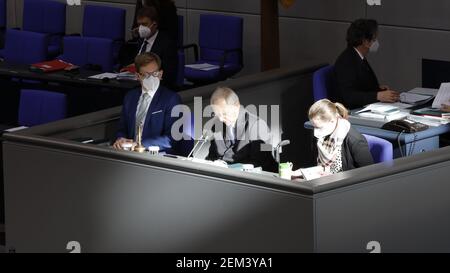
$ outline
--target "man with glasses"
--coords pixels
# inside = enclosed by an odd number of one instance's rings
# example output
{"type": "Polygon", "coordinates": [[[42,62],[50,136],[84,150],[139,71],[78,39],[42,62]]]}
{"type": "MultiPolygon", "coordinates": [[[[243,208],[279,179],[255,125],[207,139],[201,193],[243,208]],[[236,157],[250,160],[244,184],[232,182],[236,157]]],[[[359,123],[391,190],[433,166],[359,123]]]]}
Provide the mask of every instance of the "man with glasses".
{"type": "Polygon", "coordinates": [[[335,64],[335,89],[332,96],[334,100],[342,103],[350,109],[358,108],[378,101],[391,103],[399,100],[399,93],[392,90],[387,86],[380,85],[376,75],[367,60],[367,57],[370,52],[374,53],[378,51],[379,46],[378,37],[378,24],[375,20],[367,19],[359,19],[352,23],[347,32],[347,47],[343,53],[339,56],[335,64]]]}
{"type": "Polygon", "coordinates": [[[158,146],[161,151],[168,153],[173,153],[174,141],[171,135],[171,128],[173,124],[178,118],[171,116],[172,109],[177,105],[182,104],[179,95],[160,85],[160,81],[163,75],[163,71],[161,68],[161,61],[158,55],[151,53],[144,53],[139,55],[135,59],[135,64],[137,76],[141,84],[141,88],[130,91],[125,97],[121,116],[118,127],[117,138],[113,146],[117,149],[121,149],[126,144],[136,145],[137,136],[139,127],[142,126],[142,145],[147,148],[150,146],[158,146]]]}

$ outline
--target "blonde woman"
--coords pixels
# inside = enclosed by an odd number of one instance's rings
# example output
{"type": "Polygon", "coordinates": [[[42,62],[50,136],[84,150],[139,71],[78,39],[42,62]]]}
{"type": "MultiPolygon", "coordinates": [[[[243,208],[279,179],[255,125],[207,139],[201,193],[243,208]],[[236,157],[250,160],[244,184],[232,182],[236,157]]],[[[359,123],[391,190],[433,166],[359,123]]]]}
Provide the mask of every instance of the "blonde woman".
{"type": "Polygon", "coordinates": [[[353,128],[348,120],[348,111],[341,103],[333,103],[327,99],[323,99],[313,104],[309,110],[309,118],[314,128],[314,135],[317,139],[318,159],[318,164],[324,168],[324,175],[333,174],[373,164],[373,160],[369,150],[368,144],[365,138],[353,128]]]}

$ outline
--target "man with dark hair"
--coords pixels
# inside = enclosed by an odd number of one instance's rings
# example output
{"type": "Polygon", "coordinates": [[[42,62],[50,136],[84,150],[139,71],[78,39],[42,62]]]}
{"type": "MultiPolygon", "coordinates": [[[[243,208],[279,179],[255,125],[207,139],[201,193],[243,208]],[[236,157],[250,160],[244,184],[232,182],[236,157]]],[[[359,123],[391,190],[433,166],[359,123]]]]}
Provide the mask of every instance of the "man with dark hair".
{"type": "MultiPolygon", "coordinates": [[[[151,52],[156,53],[161,58],[162,64],[162,68],[164,71],[164,76],[162,80],[162,84],[169,88],[173,88],[176,80],[178,61],[176,42],[164,31],[159,29],[159,22],[160,18],[157,9],[152,6],[148,7],[145,7],[139,10],[137,14],[137,19],[138,27],[136,30],[140,38],[139,37],[138,45],[133,53],[131,58],[142,53],[151,52]]],[[[126,64],[130,64],[131,59],[128,57],[126,64]]]]}
{"type": "Polygon", "coordinates": [[[117,138],[113,146],[117,149],[121,149],[126,144],[136,145],[138,128],[142,126],[142,144],[147,148],[150,146],[158,146],[160,150],[169,153],[174,153],[174,140],[171,134],[171,128],[177,118],[171,115],[172,109],[177,105],[181,104],[180,96],[159,84],[164,72],[161,68],[161,61],[158,55],[151,53],[144,53],[135,58],[136,73],[142,87],[137,89],[131,90],[125,97],[121,116],[118,127],[117,138]]]}
{"type": "Polygon", "coordinates": [[[380,86],[376,75],[367,60],[367,55],[371,52],[377,52],[379,47],[378,36],[378,24],[375,20],[367,19],[359,19],[352,23],[347,32],[347,48],[338,58],[335,64],[335,82],[334,99],[341,102],[347,107],[352,109],[361,107],[365,105],[379,101],[382,102],[396,102],[399,98],[399,93],[390,89],[388,86],[380,86]]]}

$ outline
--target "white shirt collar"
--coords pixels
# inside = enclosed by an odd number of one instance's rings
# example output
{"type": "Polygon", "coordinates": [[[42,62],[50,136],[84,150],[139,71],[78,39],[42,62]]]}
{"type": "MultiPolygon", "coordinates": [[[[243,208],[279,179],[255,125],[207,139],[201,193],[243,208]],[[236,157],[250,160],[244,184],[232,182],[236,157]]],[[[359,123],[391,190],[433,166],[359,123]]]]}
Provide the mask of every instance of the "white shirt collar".
{"type": "Polygon", "coordinates": [[[153,45],[154,41],[155,41],[157,36],[159,32],[159,30],[157,30],[157,32],[152,36],[145,40],[149,43],[147,44],[153,45]]]}
{"type": "Polygon", "coordinates": [[[354,47],[355,50],[358,54],[362,60],[364,60],[364,56],[358,51],[360,50],[358,50],[355,48],[354,47]]]}

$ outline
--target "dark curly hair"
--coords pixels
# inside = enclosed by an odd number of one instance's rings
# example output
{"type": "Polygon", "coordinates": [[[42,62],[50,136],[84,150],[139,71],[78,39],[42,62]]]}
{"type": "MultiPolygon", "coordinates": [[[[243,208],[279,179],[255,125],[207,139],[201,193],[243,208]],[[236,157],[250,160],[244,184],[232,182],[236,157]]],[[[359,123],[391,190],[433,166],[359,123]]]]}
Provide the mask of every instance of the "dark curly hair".
{"type": "Polygon", "coordinates": [[[362,45],[364,40],[371,41],[376,38],[378,31],[378,24],[376,20],[370,19],[358,19],[352,23],[347,32],[347,36],[346,38],[348,47],[356,47],[362,45]]]}

